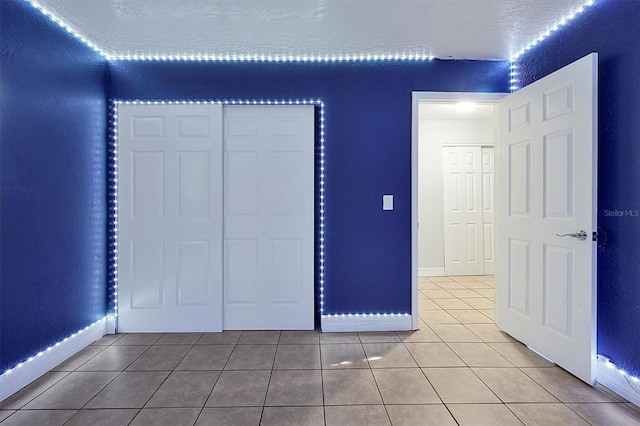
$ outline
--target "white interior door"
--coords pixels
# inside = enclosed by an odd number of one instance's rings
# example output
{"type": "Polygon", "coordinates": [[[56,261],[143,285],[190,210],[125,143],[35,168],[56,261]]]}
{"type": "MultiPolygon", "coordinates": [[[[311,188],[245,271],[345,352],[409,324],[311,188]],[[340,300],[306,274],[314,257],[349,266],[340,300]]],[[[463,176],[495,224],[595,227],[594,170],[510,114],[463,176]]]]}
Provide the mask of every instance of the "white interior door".
{"type": "Polygon", "coordinates": [[[444,225],[445,269],[445,275],[482,275],[484,271],[483,236],[482,181],[481,147],[443,147],[444,225]]]}
{"type": "Polygon", "coordinates": [[[224,259],[225,329],[314,329],[314,106],[270,106],[230,106],[225,108],[225,124],[224,259]]]}
{"type": "Polygon", "coordinates": [[[484,269],[484,274],[494,274],[495,268],[495,228],[494,224],[495,214],[494,179],[495,159],[493,147],[482,147],[481,151],[482,171],[482,187],[483,243],[484,269]]]}
{"type": "Polygon", "coordinates": [[[596,279],[595,244],[592,240],[592,231],[596,231],[597,55],[592,54],[504,98],[500,103],[501,135],[499,147],[500,166],[498,224],[499,266],[496,283],[496,322],[500,328],[588,383],[595,382],[596,317],[596,279]],[[557,236],[586,231],[586,239],[557,236]]]}
{"type": "Polygon", "coordinates": [[[118,251],[118,330],[124,332],[181,331],[220,331],[222,327],[222,208],[222,105],[133,105],[121,104],[118,108],[119,232],[118,251]]]}

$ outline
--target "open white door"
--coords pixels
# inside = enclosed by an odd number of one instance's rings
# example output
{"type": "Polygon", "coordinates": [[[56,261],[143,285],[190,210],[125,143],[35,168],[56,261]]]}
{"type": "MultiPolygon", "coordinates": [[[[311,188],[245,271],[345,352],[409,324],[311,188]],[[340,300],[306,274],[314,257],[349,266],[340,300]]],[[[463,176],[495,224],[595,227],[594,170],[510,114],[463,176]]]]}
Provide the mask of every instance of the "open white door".
{"type": "Polygon", "coordinates": [[[597,144],[597,54],[593,53],[503,99],[500,103],[500,125],[498,199],[498,267],[496,279],[496,322],[499,327],[531,348],[588,383],[595,382],[596,326],[596,247],[591,234],[596,230],[597,144]]]}
{"type": "Polygon", "coordinates": [[[222,331],[222,325],[222,193],[222,105],[181,105],[121,104],[118,108],[119,231],[118,296],[118,328],[119,332],[186,331],[222,331]]]}
{"type": "Polygon", "coordinates": [[[301,105],[286,106],[278,105],[254,106],[225,106],[224,115],[225,138],[224,243],[224,329],[314,329],[314,107],[301,105]]]}
{"type": "Polygon", "coordinates": [[[481,146],[472,147],[443,147],[444,227],[445,267],[445,275],[482,275],[484,271],[483,236],[483,214],[481,146]]]}

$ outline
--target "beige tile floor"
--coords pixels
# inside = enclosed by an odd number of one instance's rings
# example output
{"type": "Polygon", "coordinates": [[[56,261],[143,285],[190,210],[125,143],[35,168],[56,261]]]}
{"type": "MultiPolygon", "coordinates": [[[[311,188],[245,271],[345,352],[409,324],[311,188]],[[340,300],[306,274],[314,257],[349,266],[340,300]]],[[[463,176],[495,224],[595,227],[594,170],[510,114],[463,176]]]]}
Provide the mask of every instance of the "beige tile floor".
{"type": "Polygon", "coordinates": [[[328,333],[284,331],[228,331],[217,334],[133,334],[106,336],[0,404],[2,425],[344,425],[640,425],[640,414],[636,408],[603,389],[588,386],[532,352],[497,329],[492,320],[494,291],[492,276],[420,279],[420,330],[415,332],[357,333],[328,333]]]}

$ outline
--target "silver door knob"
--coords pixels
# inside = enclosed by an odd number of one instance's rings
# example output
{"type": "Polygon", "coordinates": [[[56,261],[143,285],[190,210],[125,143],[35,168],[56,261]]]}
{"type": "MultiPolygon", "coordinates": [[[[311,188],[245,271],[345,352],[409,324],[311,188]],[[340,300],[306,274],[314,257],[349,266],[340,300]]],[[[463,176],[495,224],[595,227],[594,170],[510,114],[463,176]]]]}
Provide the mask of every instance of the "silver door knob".
{"type": "Polygon", "coordinates": [[[587,239],[587,233],[583,230],[580,231],[575,233],[561,234],[556,234],[557,236],[562,237],[570,237],[575,238],[581,241],[583,241],[587,239]]]}

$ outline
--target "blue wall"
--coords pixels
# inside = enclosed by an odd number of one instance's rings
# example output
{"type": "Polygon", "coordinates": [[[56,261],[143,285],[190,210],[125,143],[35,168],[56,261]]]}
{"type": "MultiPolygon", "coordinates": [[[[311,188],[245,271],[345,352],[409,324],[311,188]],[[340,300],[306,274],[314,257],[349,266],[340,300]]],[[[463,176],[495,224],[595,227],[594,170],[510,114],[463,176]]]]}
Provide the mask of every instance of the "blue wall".
{"type": "Polygon", "coordinates": [[[436,91],[508,92],[508,62],[450,61],[436,61],[429,62],[326,63],[318,64],[283,63],[152,62],[114,62],[109,65],[109,97],[124,99],[286,99],[321,98],[326,105],[326,261],[325,313],[410,312],[411,308],[411,173],[411,92],[415,90],[436,91]],[[390,212],[381,210],[383,194],[395,194],[395,210],[390,212]]]}
{"type": "Polygon", "coordinates": [[[640,2],[627,0],[600,1],[590,10],[580,16],[566,28],[523,57],[519,62],[523,86],[530,83],[592,52],[599,53],[599,123],[598,184],[598,224],[608,235],[606,246],[599,249],[598,258],[598,353],[608,356],[619,367],[640,376],[640,281],[637,276],[640,271],[640,206],[640,2]],[[633,210],[630,216],[614,216],[616,211],[633,210]]]}
{"type": "Polygon", "coordinates": [[[99,319],[105,315],[106,271],[105,264],[106,242],[106,143],[106,63],[97,54],[69,35],[22,0],[0,0],[0,204],[0,372],[99,319]]]}

